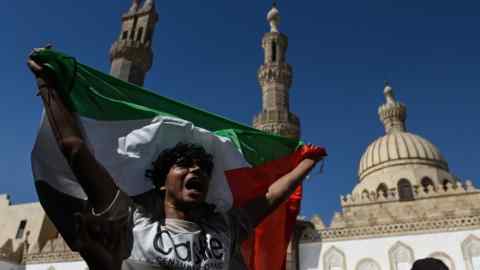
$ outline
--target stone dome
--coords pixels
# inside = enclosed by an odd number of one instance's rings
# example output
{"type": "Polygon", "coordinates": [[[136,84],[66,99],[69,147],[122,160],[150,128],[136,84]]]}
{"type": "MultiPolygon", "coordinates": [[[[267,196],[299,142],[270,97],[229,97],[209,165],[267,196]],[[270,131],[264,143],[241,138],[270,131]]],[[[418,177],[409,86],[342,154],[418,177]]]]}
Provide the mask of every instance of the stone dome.
{"type": "Polygon", "coordinates": [[[428,165],[443,169],[448,171],[448,164],[436,146],[427,140],[417,135],[407,132],[400,131],[390,133],[376,140],[368,146],[360,161],[358,175],[360,181],[373,172],[389,167],[412,164],[417,164],[428,165]]]}
{"type": "Polygon", "coordinates": [[[411,201],[422,191],[427,193],[431,190],[448,189],[449,185],[453,186],[458,185],[458,178],[449,172],[448,164],[436,146],[421,136],[408,132],[406,127],[407,107],[396,99],[392,88],[387,84],[384,89],[385,103],[380,106],[378,112],[380,119],[384,126],[386,134],[377,139],[368,146],[359,163],[358,176],[359,181],[352,191],[350,200],[361,203],[367,201],[373,202],[379,198],[391,200],[411,201]]]}
{"type": "Polygon", "coordinates": [[[380,106],[378,112],[380,118],[385,128],[385,135],[377,139],[368,146],[361,159],[359,164],[358,177],[361,184],[359,188],[369,187],[376,184],[379,172],[383,178],[393,177],[393,171],[397,174],[402,171],[404,172],[409,171],[414,175],[413,171],[420,167],[429,170],[440,170],[448,174],[448,164],[436,146],[429,141],[415,134],[409,133],[406,128],[407,108],[404,104],[396,100],[394,93],[393,88],[387,84],[384,89],[385,103],[380,106]]]}

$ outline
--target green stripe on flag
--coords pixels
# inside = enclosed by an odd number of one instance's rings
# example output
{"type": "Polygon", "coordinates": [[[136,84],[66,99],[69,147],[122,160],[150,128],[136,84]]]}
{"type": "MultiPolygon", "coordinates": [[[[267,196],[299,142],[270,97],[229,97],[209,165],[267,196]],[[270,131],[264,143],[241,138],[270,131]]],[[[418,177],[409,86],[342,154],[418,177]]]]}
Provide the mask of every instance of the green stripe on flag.
{"type": "Polygon", "coordinates": [[[289,154],[300,145],[298,141],[265,133],[257,130],[253,131],[249,130],[227,129],[214,132],[217,135],[230,138],[241,152],[242,152],[246,160],[252,165],[258,165],[285,156],[289,154]]]}
{"type": "Polygon", "coordinates": [[[191,106],[155,94],[140,87],[118,79],[77,62],[74,58],[54,50],[46,49],[35,53],[31,56],[33,60],[46,66],[48,71],[54,74],[57,81],[57,88],[72,110],[83,117],[104,121],[113,121],[136,120],[153,118],[159,115],[177,117],[191,122],[197,126],[214,132],[218,135],[230,138],[242,152],[251,165],[256,165],[285,156],[295,150],[299,144],[298,140],[289,139],[260,131],[253,128],[191,106]]]}

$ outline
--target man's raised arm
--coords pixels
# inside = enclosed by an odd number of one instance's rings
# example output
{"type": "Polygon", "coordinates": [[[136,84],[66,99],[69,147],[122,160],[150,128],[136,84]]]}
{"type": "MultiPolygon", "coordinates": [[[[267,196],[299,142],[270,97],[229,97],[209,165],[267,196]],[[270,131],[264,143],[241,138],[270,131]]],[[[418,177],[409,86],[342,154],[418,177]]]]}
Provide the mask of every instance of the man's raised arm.
{"type": "Polygon", "coordinates": [[[304,159],[300,161],[296,167],[292,170],[278,179],[269,187],[267,192],[263,195],[249,203],[244,208],[244,209],[254,227],[258,225],[266,217],[272,212],[291,195],[317,163],[319,161],[324,157],[325,153],[324,149],[311,145],[304,145],[303,147],[307,150],[304,159]]]}
{"type": "Polygon", "coordinates": [[[83,189],[87,195],[89,201],[93,206],[96,213],[100,213],[109,207],[117,194],[118,189],[112,178],[103,166],[99,164],[87,146],[79,124],[77,118],[67,106],[61,96],[57,91],[56,78],[48,73],[46,69],[40,64],[29,58],[27,63],[36,78],[39,92],[38,94],[42,99],[47,117],[59,147],[83,189]]]}

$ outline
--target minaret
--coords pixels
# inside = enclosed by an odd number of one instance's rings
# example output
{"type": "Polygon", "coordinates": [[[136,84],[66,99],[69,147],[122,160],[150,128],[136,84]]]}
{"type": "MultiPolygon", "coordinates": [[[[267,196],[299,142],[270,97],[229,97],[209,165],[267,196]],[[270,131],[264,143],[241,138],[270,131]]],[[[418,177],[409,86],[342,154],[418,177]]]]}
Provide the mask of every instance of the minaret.
{"type": "Polygon", "coordinates": [[[262,89],[262,112],[257,115],[253,121],[253,126],[258,129],[291,138],[300,138],[300,123],[298,117],[289,111],[289,92],[292,82],[292,68],[286,61],[286,53],[288,45],[288,40],[287,36],[279,32],[280,14],[275,4],[268,13],[267,18],[270,25],[270,32],[266,33],[262,40],[262,46],[264,50],[264,63],[260,68],[258,72],[258,80],[262,89]]]}
{"type": "Polygon", "coordinates": [[[385,127],[385,132],[388,134],[396,132],[406,132],[406,127],[405,123],[407,115],[407,109],[405,105],[397,101],[394,94],[393,88],[386,82],[385,85],[384,92],[386,103],[380,106],[378,111],[380,119],[385,127]]]}
{"type": "Polygon", "coordinates": [[[133,0],[132,4],[127,13],[123,14],[122,19],[122,27],[120,36],[113,44],[110,51],[111,69],[111,75],[134,84],[142,86],[147,72],[150,70],[153,59],[152,42],[155,25],[158,20],[158,15],[155,8],[155,4],[154,0],[146,0],[142,7],[141,0],[133,0]]]}

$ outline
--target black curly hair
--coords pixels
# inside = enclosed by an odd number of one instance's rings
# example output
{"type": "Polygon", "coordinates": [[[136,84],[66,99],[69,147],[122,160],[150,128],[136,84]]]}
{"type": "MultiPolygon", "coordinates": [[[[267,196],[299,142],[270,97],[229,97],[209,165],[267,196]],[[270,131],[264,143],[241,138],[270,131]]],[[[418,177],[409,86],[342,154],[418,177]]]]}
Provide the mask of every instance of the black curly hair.
{"type": "MultiPolygon", "coordinates": [[[[156,188],[147,194],[154,196],[141,196],[134,198],[139,210],[151,221],[161,221],[163,217],[163,209],[162,211],[163,203],[158,202],[164,200],[165,194],[160,189],[165,183],[167,174],[169,173],[171,167],[176,164],[182,166],[188,167],[195,163],[209,176],[211,176],[213,169],[213,156],[205,151],[203,147],[197,144],[181,142],[174,146],[174,147],[163,150],[155,161],[152,163],[153,169],[146,171],[146,177],[152,182],[155,187],[156,188]]],[[[215,212],[215,205],[204,202],[199,210],[207,216],[215,212]]]]}
{"type": "Polygon", "coordinates": [[[441,260],[434,258],[423,258],[425,259],[420,259],[415,262],[412,267],[411,270],[448,270],[448,267],[441,260]]]}
{"type": "Polygon", "coordinates": [[[213,156],[205,151],[203,147],[197,144],[180,142],[173,147],[163,150],[158,157],[156,161],[153,162],[153,170],[147,171],[147,176],[152,182],[154,186],[158,189],[165,184],[166,177],[171,167],[176,164],[177,165],[188,167],[195,163],[209,176],[211,176],[213,169],[213,156]]]}

